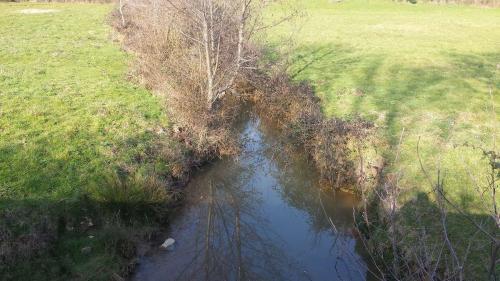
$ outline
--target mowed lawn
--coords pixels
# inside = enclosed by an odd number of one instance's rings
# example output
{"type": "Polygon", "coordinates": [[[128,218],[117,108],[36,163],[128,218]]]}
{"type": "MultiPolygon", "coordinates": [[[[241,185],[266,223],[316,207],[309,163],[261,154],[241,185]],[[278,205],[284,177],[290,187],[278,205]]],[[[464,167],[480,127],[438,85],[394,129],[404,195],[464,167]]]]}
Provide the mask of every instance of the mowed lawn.
{"type": "Polygon", "coordinates": [[[500,111],[500,9],[450,5],[396,3],[391,1],[365,1],[349,0],[338,3],[325,0],[299,0],[286,7],[274,7],[266,12],[269,18],[277,18],[289,11],[289,7],[298,8],[301,16],[272,30],[268,39],[275,44],[286,38],[292,38],[290,46],[279,45],[279,52],[291,53],[289,73],[298,81],[307,80],[312,84],[323,103],[324,113],[329,116],[349,118],[361,116],[375,122],[379,128],[380,138],[387,142],[387,149],[378,150],[390,161],[390,172],[400,172],[401,178],[399,183],[408,193],[407,198],[413,198],[415,194],[430,189],[421,171],[417,151],[417,143],[420,138],[420,154],[424,164],[432,177],[437,176],[438,166],[444,177],[445,187],[449,194],[472,212],[481,212],[469,173],[484,184],[488,166],[480,151],[461,146],[466,143],[493,151],[493,138],[500,139],[499,131],[495,129],[500,111]],[[398,146],[400,153],[399,159],[395,162],[398,146]]]}
{"type": "Polygon", "coordinates": [[[53,199],[69,198],[76,195],[114,169],[128,165],[144,152],[158,129],[168,123],[162,112],[159,100],[145,90],[127,81],[127,73],[131,59],[120,48],[119,43],[112,43],[111,27],[105,21],[113,6],[107,5],[73,4],[11,4],[1,3],[0,11],[0,198],[17,200],[38,198],[53,199]],[[55,13],[37,14],[21,14],[21,9],[57,9],[55,13]]]}

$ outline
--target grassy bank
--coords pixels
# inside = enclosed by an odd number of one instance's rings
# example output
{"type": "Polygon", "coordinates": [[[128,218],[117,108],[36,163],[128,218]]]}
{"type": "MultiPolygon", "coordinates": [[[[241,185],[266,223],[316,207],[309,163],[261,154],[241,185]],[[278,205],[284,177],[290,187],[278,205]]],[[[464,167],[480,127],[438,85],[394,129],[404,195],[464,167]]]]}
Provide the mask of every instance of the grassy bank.
{"type": "MultiPolygon", "coordinates": [[[[479,151],[462,145],[467,143],[493,151],[493,139],[500,137],[495,127],[498,121],[500,97],[500,9],[493,9],[453,5],[395,3],[390,1],[346,1],[338,3],[324,0],[295,1],[294,5],[304,16],[273,29],[268,36],[271,43],[290,37],[296,39],[291,48],[279,46],[278,53],[290,52],[291,65],[288,71],[297,81],[306,80],[311,82],[322,101],[324,114],[349,119],[358,116],[371,120],[378,126],[380,136],[387,144],[387,148],[379,151],[390,162],[386,172],[395,173],[399,176],[398,184],[403,190],[401,209],[411,213],[410,220],[415,219],[415,207],[421,203],[420,214],[435,216],[435,210],[424,206],[431,206],[434,199],[426,197],[431,188],[420,168],[417,146],[420,138],[420,154],[424,165],[434,180],[439,167],[444,178],[444,185],[448,196],[470,214],[480,216],[485,214],[484,204],[473,186],[476,179],[483,186],[489,171],[488,162],[479,151]],[[401,151],[396,162],[397,151],[401,151]]],[[[450,221],[453,239],[468,239],[474,231],[459,219],[450,221]]],[[[268,10],[268,18],[277,18],[288,11],[279,6],[268,10]]],[[[476,271],[485,270],[477,259],[476,271]]]]}
{"type": "Polygon", "coordinates": [[[158,211],[169,211],[165,206],[170,196],[165,190],[164,182],[170,171],[169,162],[163,153],[151,153],[157,148],[171,145],[162,133],[168,124],[159,100],[144,89],[127,80],[128,65],[131,60],[111,38],[111,29],[106,23],[106,18],[113,7],[109,5],[77,4],[16,4],[0,3],[0,113],[0,274],[3,280],[108,280],[112,274],[126,272],[130,258],[134,256],[133,237],[149,234],[156,222],[161,221],[158,211]],[[25,14],[19,11],[32,8],[57,10],[51,13],[25,14]]]}
{"type": "MultiPolygon", "coordinates": [[[[296,80],[309,80],[322,100],[325,114],[331,116],[351,117],[359,115],[375,122],[392,149],[384,153],[394,157],[394,150],[404,129],[400,161],[396,166],[405,170],[406,176],[402,185],[419,189],[421,180],[416,152],[417,141],[420,136],[422,154],[430,165],[435,162],[431,157],[442,158],[453,182],[453,190],[458,190],[465,179],[461,177],[454,179],[456,175],[464,174],[460,156],[467,158],[463,151],[456,154],[450,145],[468,143],[491,149],[494,130],[494,120],[500,112],[498,105],[499,101],[500,75],[498,68],[500,60],[500,10],[453,6],[420,5],[402,4],[379,1],[350,1],[334,4],[329,1],[299,1],[298,5],[306,15],[291,25],[283,25],[273,30],[271,40],[277,40],[291,34],[297,40],[291,55],[292,64],[289,71],[296,80]],[[492,112],[492,102],[496,109],[492,112]]],[[[282,11],[276,9],[269,12],[278,16],[282,11]]]]}

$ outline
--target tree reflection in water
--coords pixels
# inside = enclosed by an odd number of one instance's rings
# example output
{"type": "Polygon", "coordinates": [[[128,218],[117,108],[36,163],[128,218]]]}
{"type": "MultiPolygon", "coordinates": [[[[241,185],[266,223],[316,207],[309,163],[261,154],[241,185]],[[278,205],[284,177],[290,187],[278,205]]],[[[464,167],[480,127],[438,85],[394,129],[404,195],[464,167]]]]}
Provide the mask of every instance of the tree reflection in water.
{"type": "Polygon", "coordinates": [[[243,136],[245,145],[241,155],[237,160],[224,159],[208,167],[196,177],[189,186],[187,203],[181,214],[172,224],[170,235],[177,240],[175,248],[143,259],[134,280],[329,280],[366,280],[366,265],[356,251],[356,241],[349,232],[352,222],[352,208],[355,202],[351,197],[337,198],[333,194],[322,195],[317,185],[318,179],[306,160],[288,151],[270,127],[263,126],[257,118],[246,121],[243,136]]]}

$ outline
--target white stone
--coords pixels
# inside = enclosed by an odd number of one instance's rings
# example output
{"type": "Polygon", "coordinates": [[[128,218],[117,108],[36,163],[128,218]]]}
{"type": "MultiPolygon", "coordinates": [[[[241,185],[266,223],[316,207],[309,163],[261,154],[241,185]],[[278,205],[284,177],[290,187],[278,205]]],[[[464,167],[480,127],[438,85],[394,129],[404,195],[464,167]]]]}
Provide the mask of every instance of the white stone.
{"type": "Polygon", "coordinates": [[[168,249],[174,245],[175,244],[175,240],[172,238],[168,238],[160,247],[164,249],[168,249]]]}

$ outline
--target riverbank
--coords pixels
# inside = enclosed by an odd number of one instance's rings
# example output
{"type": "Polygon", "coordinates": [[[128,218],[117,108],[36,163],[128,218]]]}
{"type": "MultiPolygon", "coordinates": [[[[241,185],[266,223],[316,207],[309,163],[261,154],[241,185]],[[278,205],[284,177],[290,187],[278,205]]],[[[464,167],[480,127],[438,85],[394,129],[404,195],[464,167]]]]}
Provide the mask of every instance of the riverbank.
{"type": "MultiPolygon", "coordinates": [[[[368,156],[367,151],[374,151],[372,123],[359,119],[345,120],[338,118],[325,118],[321,111],[319,101],[311,88],[305,83],[295,83],[283,71],[263,71],[260,65],[262,54],[259,46],[254,46],[252,41],[247,38],[236,43],[231,38],[251,36],[246,29],[236,29],[240,9],[246,6],[241,2],[228,2],[211,10],[197,2],[175,2],[179,5],[168,2],[161,5],[150,5],[146,2],[136,2],[114,12],[113,25],[120,34],[124,49],[138,57],[132,69],[138,80],[157,95],[165,99],[165,108],[173,122],[173,133],[179,141],[205,157],[213,158],[238,157],[243,147],[235,124],[244,112],[245,105],[250,103],[257,114],[277,125],[277,131],[292,149],[298,149],[305,154],[308,164],[319,171],[319,176],[315,181],[329,190],[345,188],[359,195],[375,187],[382,169],[378,154],[368,156]],[[203,19],[192,21],[198,9],[207,9],[206,13],[228,9],[228,17],[224,13],[213,15],[214,22],[203,26],[198,26],[203,19]],[[219,38],[217,42],[207,43],[210,38],[219,38]],[[206,34],[202,39],[197,37],[206,34]],[[216,52],[224,49],[224,53],[216,52]]],[[[146,269],[153,278],[159,278],[164,268],[146,269]]],[[[190,256],[186,253],[188,261],[195,263],[199,255],[190,256]]],[[[260,11],[252,11],[252,19],[260,17],[260,11]]],[[[178,252],[180,264],[185,258],[184,253],[178,252]]],[[[204,244],[210,248],[210,234],[204,244]]],[[[212,231],[212,223],[208,222],[207,231],[212,231]]],[[[218,274],[233,274],[222,269],[218,274]]],[[[202,276],[194,271],[194,279],[202,276]]],[[[154,264],[146,264],[145,268],[150,268],[154,264]]],[[[191,272],[192,268],[185,267],[184,270],[191,272]]],[[[214,185],[224,184],[215,180],[214,185]]],[[[205,270],[212,271],[212,264],[205,270]]],[[[211,221],[210,209],[207,220],[211,221]]],[[[182,240],[188,235],[180,234],[182,240]]],[[[224,231],[231,232],[227,225],[224,231]]],[[[179,234],[174,228],[171,233],[179,234]]],[[[234,175],[227,175],[229,181],[234,175]]],[[[213,200],[207,198],[208,205],[213,200]]],[[[360,269],[366,272],[366,266],[360,269]]]]}
{"type": "Polygon", "coordinates": [[[129,64],[133,60],[110,38],[112,31],[106,20],[113,6],[88,4],[38,4],[0,3],[0,169],[0,275],[3,280],[106,280],[128,273],[134,265],[133,260],[136,254],[135,243],[155,236],[159,225],[164,223],[177,201],[175,192],[164,188],[182,177],[184,160],[188,153],[166,135],[170,123],[163,110],[160,99],[128,79],[129,64]],[[50,10],[46,13],[20,13],[27,9],[50,10]]]}
{"type": "MultiPolygon", "coordinates": [[[[500,76],[498,65],[500,61],[500,10],[460,5],[443,5],[399,3],[388,1],[345,1],[337,3],[330,1],[294,1],[303,16],[278,26],[269,32],[266,43],[276,47],[270,58],[285,56],[290,63],[288,73],[296,82],[305,81],[311,84],[319,98],[325,115],[348,119],[361,117],[374,123],[378,132],[377,138],[388,145],[377,148],[387,161],[385,185],[394,186],[394,196],[398,197],[395,207],[398,241],[406,241],[407,253],[417,252],[421,246],[414,245],[416,240],[423,240],[418,232],[424,226],[435,231],[427,244],[438,246],[442,241],[442,222],[436,219],[439,201],[434,189],[441,179],[447,197],[460,208],[447,207],[449,236],[458,249],[459,255],[463,257],[469,243],[480,249],[469,255],[467,269],[480,275],[469,278],[476,280],[485,280],[483,273],[487,271],[488,239],[481,235],[475,239],[476,228],[460,211],[476,221],[491,221],[492,200],[489,196],[487,200],[476,189],[487,190],[492,177],[490,160],[478,147],[488,151],[495,151],[495,140],[500,137],[498,129],[500,76]],[[282,40],[292,38],[290,45],[283,45],[282,40]]],[[[374,206],[390,209],[382,217],[374,220],[378,223],[386,223],[391,212],[388,202],[381,202],[380,193],[388,192],[382,188],[374,197],[374,206]]],[[[267,11],[268,19],[274,19],[290,12],[277,6],[267,11]]],[[[377,244],[390,246],[385,231],[373,233],[377,244]]],[[[429,254],[428,260],[438,260],[437,254],[429,254]]],[[[392,250],[386,248],[388,258],[393,255],[392,250]]],[[[372,210],[371,214],[377,217],[378,213],[372,210]]]]}

